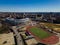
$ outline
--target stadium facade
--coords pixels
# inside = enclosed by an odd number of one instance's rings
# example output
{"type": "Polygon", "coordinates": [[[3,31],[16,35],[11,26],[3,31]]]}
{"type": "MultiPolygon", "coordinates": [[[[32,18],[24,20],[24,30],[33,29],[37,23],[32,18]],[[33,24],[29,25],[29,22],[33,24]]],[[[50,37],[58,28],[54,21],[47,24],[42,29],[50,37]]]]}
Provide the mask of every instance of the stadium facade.
{"type": "Polygon", "coordinates": [[[29,18],[19,19],[9,18],[9,17],[5,19],[5,23],[6,22],[13,25],[23,24],[27,24],[25,23],[29,22],[30,19],[29,18]]]}

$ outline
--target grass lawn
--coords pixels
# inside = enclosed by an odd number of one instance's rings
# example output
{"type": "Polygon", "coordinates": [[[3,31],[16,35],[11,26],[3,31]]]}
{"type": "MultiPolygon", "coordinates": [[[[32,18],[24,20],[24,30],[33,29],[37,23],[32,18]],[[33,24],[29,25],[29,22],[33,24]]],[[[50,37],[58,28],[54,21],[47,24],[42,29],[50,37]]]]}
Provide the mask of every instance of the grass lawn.
{"type": "Polygon", "coordinates": [[[30,32],[31,32],[35,35],[41,39],[47,38],[48,37],[52,35],[47,32],[41,29],[36,27],[32,27],[31,29],[30,27],[30,32]]]}
{"type": "Polygon", "coordinates": [[[44,26],[54,30],[54,31],[59,32],[60,32],[60,24],[48,23],[44,22],[46,23],[41,22],[40,24],[42,24],[44,26]]]}
{"type": "Polygon", "coordinates": [[[58,25],[50,23],[44,23],[44,26],[48,26],[47,27],[52,29],[55,28],[60,28],[60,25],[58,25]]]}

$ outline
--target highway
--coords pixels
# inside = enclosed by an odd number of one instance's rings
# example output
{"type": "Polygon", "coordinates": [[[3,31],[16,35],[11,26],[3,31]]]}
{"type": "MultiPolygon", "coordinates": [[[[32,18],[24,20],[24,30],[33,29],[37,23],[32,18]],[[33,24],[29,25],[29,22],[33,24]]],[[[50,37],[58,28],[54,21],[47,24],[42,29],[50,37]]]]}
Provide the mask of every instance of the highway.
{"type": "Polygon", "coordinates": [[[23,41],[21,37],[16,28],[12,28],[12,29],[16,36],[17,41],[17,45],[24,45],[23,41]]]}

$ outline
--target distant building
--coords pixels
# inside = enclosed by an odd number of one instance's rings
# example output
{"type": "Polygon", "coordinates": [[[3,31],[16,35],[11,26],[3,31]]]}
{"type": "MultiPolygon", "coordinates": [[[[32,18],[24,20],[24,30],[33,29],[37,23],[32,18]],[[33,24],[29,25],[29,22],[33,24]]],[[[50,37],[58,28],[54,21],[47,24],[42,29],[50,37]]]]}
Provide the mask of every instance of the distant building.
{"type": "Polygon", "coordinates": [[[9,18],[9,17],[5,19],[5,23],[6,22],[13,25],[23,24],[27,23],[30,19],[29,18],[19,19],[9,18]]]}
{"type": "Polygon", "coordinates": [[[2,27],[2,24],[0,22],[0,27],[2,27]]]}
{"type": "Polygon", "coordinates": [[[54,23],[60,23],[60,12],[0,12],[0,18],[4,18],[5,19],[7,17],[15,18],[16,19],[29,18],[34,21],[42,21],[54,23]]]}

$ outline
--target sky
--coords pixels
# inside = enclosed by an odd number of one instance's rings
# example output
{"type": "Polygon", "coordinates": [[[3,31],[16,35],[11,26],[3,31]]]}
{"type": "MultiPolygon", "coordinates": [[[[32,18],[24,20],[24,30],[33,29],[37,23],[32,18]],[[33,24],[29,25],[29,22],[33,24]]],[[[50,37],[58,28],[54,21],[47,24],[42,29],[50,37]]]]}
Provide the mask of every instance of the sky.
{"type": "Polygon", "coordinates": [[[60,0],[0,0],[0,12],[60,12],[60,0]]]}

